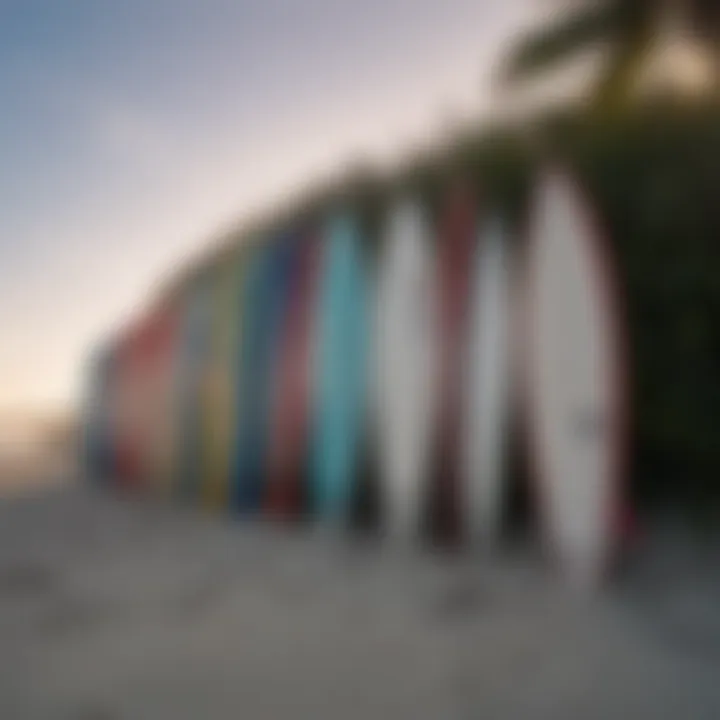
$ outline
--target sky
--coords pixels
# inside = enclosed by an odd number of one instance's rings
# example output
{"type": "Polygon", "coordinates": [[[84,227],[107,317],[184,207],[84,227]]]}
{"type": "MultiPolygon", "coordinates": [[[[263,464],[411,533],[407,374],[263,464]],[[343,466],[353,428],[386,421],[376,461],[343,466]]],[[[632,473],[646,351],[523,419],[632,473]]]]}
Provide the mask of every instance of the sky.
{"type": "Polygon", "coordinates": [[[201,253],[217,232],[360,155],[390,159],[440,134],[449,117],[480,117],[493,107],[493,70],[510,37],[537,18],[537,0],[122,0],[0,0],[0,416],[16,412],[53,412],[74,406],[81,390],[83,366],[93,346],[140,311],[156,283],[189,257],[201,253]]]}

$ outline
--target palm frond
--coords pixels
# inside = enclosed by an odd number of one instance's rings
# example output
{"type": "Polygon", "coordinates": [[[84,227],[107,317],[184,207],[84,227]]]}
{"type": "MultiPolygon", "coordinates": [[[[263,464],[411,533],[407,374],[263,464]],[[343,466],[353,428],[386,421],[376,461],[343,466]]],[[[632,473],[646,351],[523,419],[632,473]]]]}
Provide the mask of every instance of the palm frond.
{"type": "Polygon", "coordinates": [[[511,51],[502,70],[502,79],[512,82],[544,70],[586,49],[595,43],[611,40],[615,34],[622,17],[622,3],[610,1],[590,4],[574,11],[563,20],[549,23],[543,28],[522,38],[511,51]]]}
{"type": "Polygon", "coordinates": [[[612,111],[622,106],[629,96],[638,73],[643,64],[647,59],[647,44],[638,42],[635,38],[626,38],[624,43],[620,43],[600,78],[593,94],[593,104],[599,111],[612,111]]]}

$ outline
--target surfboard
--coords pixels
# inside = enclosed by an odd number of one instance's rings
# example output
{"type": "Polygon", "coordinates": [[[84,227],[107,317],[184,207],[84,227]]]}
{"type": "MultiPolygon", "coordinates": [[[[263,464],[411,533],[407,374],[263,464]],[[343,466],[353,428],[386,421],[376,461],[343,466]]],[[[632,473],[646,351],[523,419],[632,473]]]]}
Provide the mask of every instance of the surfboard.
{"type": "Polygon", "coordinates": [[[118,462],[118,441],[119,429],[118,394],[120,371],[120,339],[114,337],[108,349],[110,361],[110,366],[107,378],[105,415],[106,419],[106,427],[104,460],[107,477],[108,486],[117,486],[119,481],[118,462]]]}
{"type": "Polygon", "coordinates": [[[238,345],[236,349],[237,377],[234,396],[236,419],[231,470],[231,507],[236,510],[245,511],[253,505],[254,496],[260,493],[251,483],[257,479],[250,476],[255,431],[257,395],[254,373],[258,360],[261,318],[260,313],[261,292],[267,248],[261,244],[248,249],[240,298],[239,314],[240,318],[240,330],[237,337],[238,345]]]}
{"type": "Polygon", "coordinates": [[[178,391],[178,410],[179,432],[177,451],[178,462],[177,469],[178,492],[182,499],[193,500],[199,496],[202,474],[202,433],[201,429],[202,417],[202,380],[205,366],[209,356],[211,323],[210,310],[211,306],[210,279],[203,276],[188,291],[184,312],[179,362],[178,391]]]}
{"type": "Polygon", "coordinates": [[[154,387],[152,374],[154,330],[153,324],[156,318],[146,315],[141,318],[134,339],[134,367],[133,392],[135,399],[134,426],[137,440],[137,480],[138,488],[147,491],[151,483],[151,469],[152,437],[155,429],[153,421],[154,403],[153,395],[154,387]]]}
{"type": "Polygon", "coordinates": [[[121,391],[122,383],[122,357],[124,334],[119,334],[113,341],[112,345],[113,367],[112,373],[109,379],[108,394],[108,420],[110,428],[108,440],[109,485],[114,488],[118,488],[121,484],[121,466],[122,413],[121,391]]]}
{"type": "Polygon", "coordinates": [[[433,536],[442,543],[456,544],[462,537],[462,497],[461,438],[465,389],[463,381],[464,358],[466,350],[471,278],[477,231],[477,212],[472,186],[459,181],[449,188],[444,203],[441,207],[437,236],[438,247],[436,268],[438,365],[438,408],[436,416],[436,432],[430,502],[430,525],[433,536]]]}
{"type": "Polygon", "coordinates": [[[527,406],[531,458],[545,539],[567,577],[581,584],[594,584],[602,575],[617,545],[618,515],[620,503],[625,407],[622,348],[617,301],[607,246],[592,218],[591,210],[568,175],[558,170],[547,170],[538,181],[534,202],[526,268],[525,339],[527,406]]]}
{"type": "Polygon", "coordinates": [[[466,401],[463,428],[463,522],[469,541],[486,547],[496,544],[501,528],[505,474],[505,465],[513,373],[512,326],[513,305],[511,253],[506,232],[499,219],[493,219],[481,228],[474,261],[470,304],[467,357],[465,372],[466,401]]]}
{"type": "Polygon", "coordinates": [[[159,308],[153,307],[141,320],[135,340],[135,359],[136,367],[134,384],[137,397],[137,408],[135,418],[138,430],[138,466],[139,482],[144,492],[158,492],[159,483],[157,473],[157,455],[158,437],[163,425],[161,392],[165,374],[163,351],[164,316],[159,308]]]}
{"type": "Polygon", "coordinates": [[[237,347],[241,316],[240,295],[241,295],[244,264],[236,258],[221,267],[212,289],[211,310],[211,349],[203,380],[203,472],[202,499],[205,508],[217,510],[227,506],[229,502],[231,463],[231,445],[234,431],[235,413],[234,388],[239,370],[237,347]]]}
{"type": "Polygon", "coordinates": [[[356,222],[349,214],[338,213],[327,222],[322,250],[317,313],[317,331],[315,363],[316,415],[313,443],[312,502],[314,511],[329,525],[341,525],[348,520],[358,468],[364,424],[367,378],[367,280],[363,264],[362,239],[356,222]]]}
{"type": "Polygon", "coordinates": [[[153,309],[151,348],[149,362],[149,408],[151,415],[148,425],[149,445],[147,461],[149,484],[153,492],[166,497],[172,487],[173,467],[173,433],[175,412],[174,395],[176,379],[176,346],[178,319],[178,311],[174,303],[168,301],[153,309]]]}
{"type": "Polygon", "coordinates": [[[110,389],[113,358],[112,348],[104,345],[92,354],[86,376],[86,391],[83,406],[82,425],[83,431],[82,435],[83,465],[86,477],[93,483],[106,482],[111,471],[110,458],[111,425],[110,420],[110,389]]]}
{"type": "Polygon", "coordinates": [[[384,523],[389,536],[406,540],[419,534],[430,457],[429,448],[432,426],[435,343],[434,300],[429,228],[421,206],[410,200],[404,200],[393,209],[387,222],[379,258],[375,324],[376,422],[384,523]]]}
{"type": "Polygon", "coordinates": [[[267,336],[266,358],[263,365],[264,381],[262,444],[262,490],[261,503],[265,511],[269,509],[268,501],[272,493],[271,476],[273,442],[273,433],[276,423],[275,411],[278,396],[281,389],[279,386],[280,372],[286,347],[287,325],[286,319],[290,310],[292,279],[298,255],[298,239],[295,231],[283,231],[274,238],[271,248],[271,262],[265,301],[267,308],[266,330],[267,336]]]}
{"type": "Polygon", "coordinates": [[[269,451],[268,484],[266,499],[268,511],[271,515],[285,519],[297,517],[303,509],[307,483],[309,427],[311,407],[311,354],[312,324],[317,273],[318,245],[315,228],[309,228],[299,233],[296,239],[287,279],[286,306],[280,340],[277,347],[276,374],[273,397],[271,439],[269,451]]]}
{"type": "Polygon", "coordinates": [[[139,372],[137,339],[139,328],[133,325],[124,333],[119,347],[118,372],[115,401],[116,405],[116,459],[117,483],[120,488],[134,491],[139,488],[141,479],[141,430],[139,420],[139,372]]]}
{"type": "Polygon", "coordinates": [[[172,492],[174,467],[175,418],[177,413],[176,398],[178,367],[179,312],[175,302],[167,302],[157,309],[152,371],[153,375],[153,412],[152,445],[150,463],[154,489],[159,495],[167,496],[172,492]]]}
{"type": "Polygon", "coordinates": [[[246,283],[246,295],[243,305],[246,311],[243,322],[242,361],[242,386],[239,391],[240,411],[240,435],[234,475],[234,506],[241,511],[251,512],[261,510],[266,485],[269,435],[270,431],[270,402],[275,355],[275,346],[278,334],[288,248],[278,238],[265,241],[254,249],[252,263],[246,283]]]}

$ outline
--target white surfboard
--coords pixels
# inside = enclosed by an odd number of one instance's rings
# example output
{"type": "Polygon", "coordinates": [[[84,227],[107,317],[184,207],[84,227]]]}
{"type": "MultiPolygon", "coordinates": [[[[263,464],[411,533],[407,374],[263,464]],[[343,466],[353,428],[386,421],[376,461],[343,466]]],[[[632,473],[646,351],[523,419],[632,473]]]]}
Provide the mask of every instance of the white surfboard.
{"type": "Polygon", "coordinates": [[[580,584],[594,584],[602,575],[615,548],[620,484],[620,459],[624,434],[623,391],[619,327],[607,254],[589,212],[569,178],[560,172],[547,172],[540,180],[536,193],[528,247],[525,308],[525,350],[530,451],[540,513],[546,540],[565,573],[580,584]]]}
{"type": "Polygon", "coordinates": [[[376,354],[376,373],[375,382],[379,461],[383,510],[387,534],[402,541],[411,540],[419,531],[423,499],[425,495],[432,421],[433,385],[433,324],[432,268],[427,225],[421,207],[408,199],[395,206],[388,219],[378,264],[377,302],[375,324],[376,354]]]}
{"type": "Polygon", "coordinates": [[[463,501],[464,525],[470,542],[490,547],[497,540],[501,527],[504,476],[512,375],[511,333],[512,299],[510,254],[504,229],[499,221],[494,220],[482,226],[476,253],[473,275],[465,375],[465,416],[462,441],[463,473],[463,501]]]}

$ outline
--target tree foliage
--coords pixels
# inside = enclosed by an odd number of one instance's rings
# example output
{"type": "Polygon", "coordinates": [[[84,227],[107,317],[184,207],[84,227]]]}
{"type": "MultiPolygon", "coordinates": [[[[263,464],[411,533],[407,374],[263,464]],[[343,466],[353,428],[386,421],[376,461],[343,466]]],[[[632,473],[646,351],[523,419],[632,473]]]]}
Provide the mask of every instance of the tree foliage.
{"type": "Polygon", "coordinates": [[[600,44],[608,49],[607,61],[600,75],[593,93],[596,103],[601,107],[616,106],[626,99],[649,48],[671,13],[686,23],[686,29],[714,55],[716,73],[720,72],[720,4],[715,0],[577,0],[570,6],[558,11],[557,15],[540,29],[529,32],[515,43],[503,65],[503,79],[510,83],[534,76],[555,66],[572,60],[579,54],[600,44]]]}

